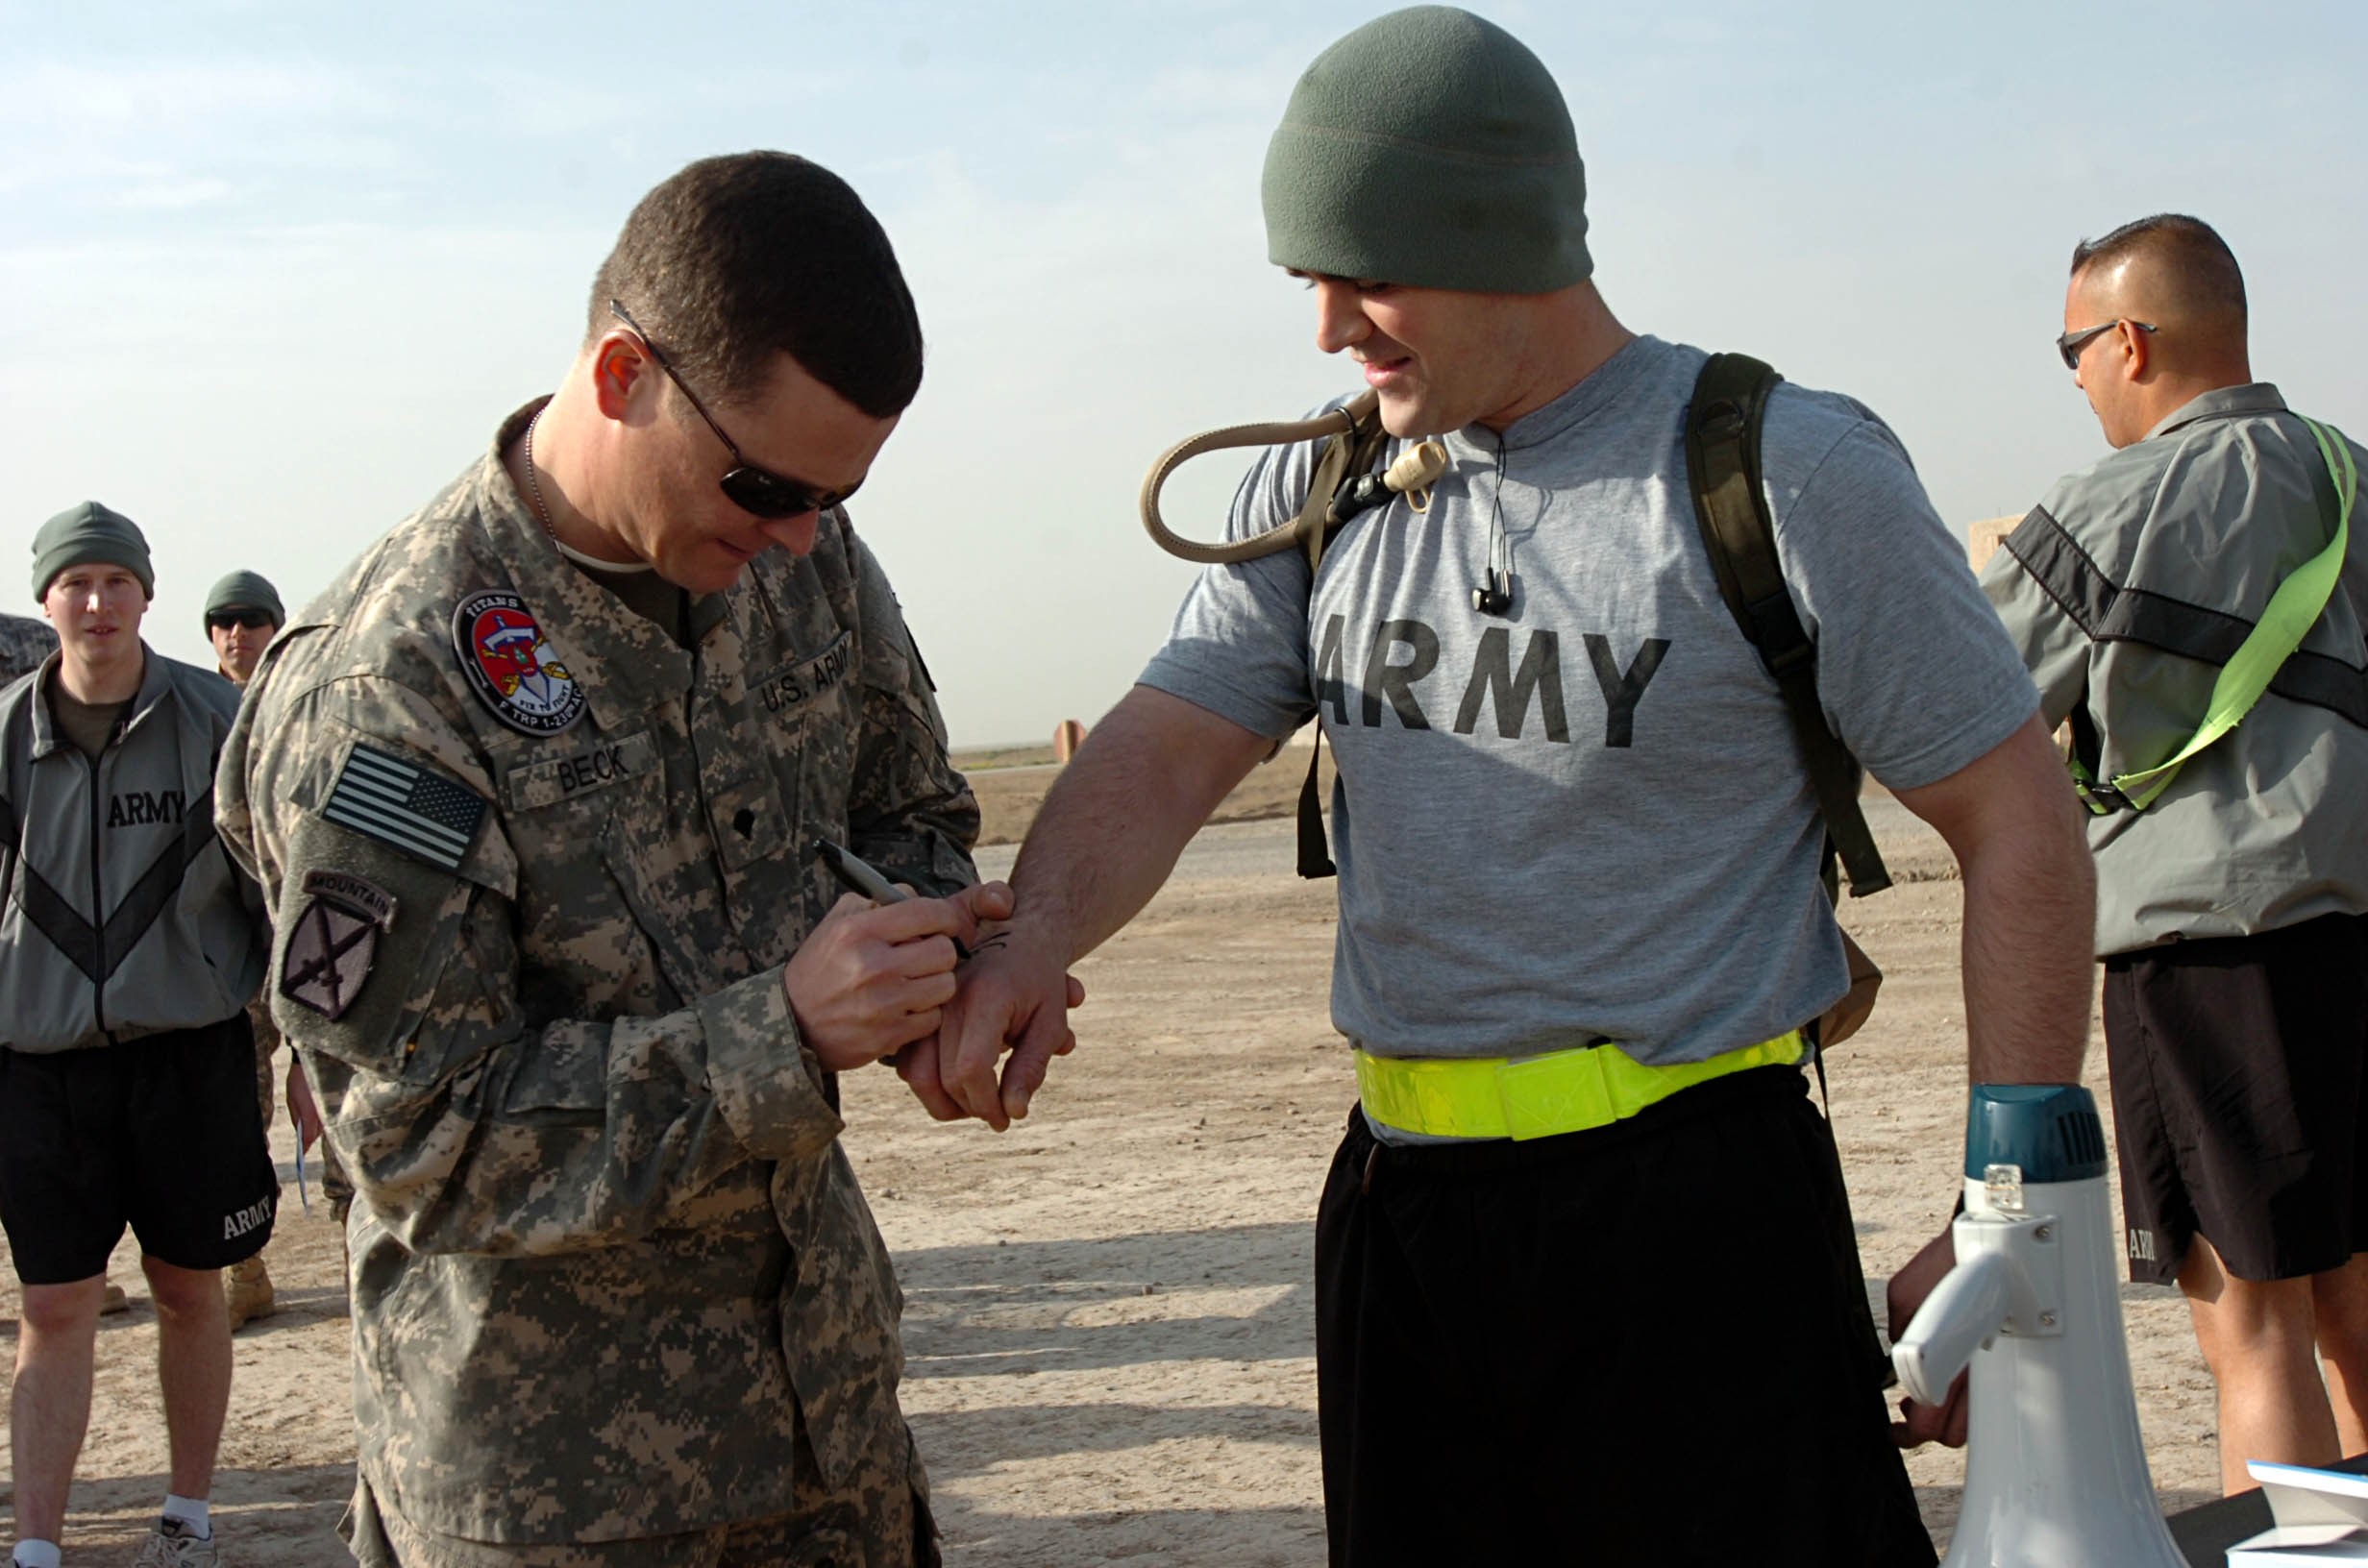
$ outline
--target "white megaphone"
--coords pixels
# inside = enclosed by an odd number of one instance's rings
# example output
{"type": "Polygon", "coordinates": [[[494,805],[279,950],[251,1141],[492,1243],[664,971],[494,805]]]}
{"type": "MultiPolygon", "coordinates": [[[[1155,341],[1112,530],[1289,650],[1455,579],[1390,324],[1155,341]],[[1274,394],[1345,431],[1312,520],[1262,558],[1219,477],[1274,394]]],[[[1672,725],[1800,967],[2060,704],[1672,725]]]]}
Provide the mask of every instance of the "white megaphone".
{"type": "Polygon", "coordinates": [[[1953,1225],[1956,1265],[1932,1292],[1893,1350],[1894,1365],[1910,1397],[1937,1406],[1960,1370],[1971,1365],[1968,1458],[1959,1525],[1942,1568],[2189,1568],[2161,1517],[2142,1448],[2116,1283],[2116,1231],[2109,1212],[2102,1128],[2090,1093],[2074,1086],[1975,1086],[1967,1122],[1965,1209],[1953,1225]]]}

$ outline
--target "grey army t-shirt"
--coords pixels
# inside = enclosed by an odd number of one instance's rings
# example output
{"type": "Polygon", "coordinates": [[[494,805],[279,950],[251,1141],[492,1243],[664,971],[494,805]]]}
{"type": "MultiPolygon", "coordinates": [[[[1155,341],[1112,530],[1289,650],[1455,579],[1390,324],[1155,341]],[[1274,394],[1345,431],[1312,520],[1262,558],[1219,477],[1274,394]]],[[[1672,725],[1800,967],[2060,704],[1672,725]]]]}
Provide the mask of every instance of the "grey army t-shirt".
{"type": "MultiPolygon", "coordinates": [[[[1822,828],[1778,690],[1726,610],[1697,531],[1681,429],[1703,352],[1644,337],[1501,435],[1476,426],[1444,437],[1454,461],[1422,515],[1402,499],[1353,521],[1324,556],[1310,616],[1306,563],[1294,551],[1203,573],[1141,681],[1278,739],[1318,716],[1341,764],[1332,804],[1341,912],[1331,1004],[1337,1028],[1380,1055],[1519,1056],[1612,1038],[1648,1063],[1696,1061],[1785,1033],[1838,1000],[1848,985],[1838,932],[1818,881],[1822,828]],[[1493,618],[1471,607],[1498,505],[1517,581],[1511,613],[1493,618]]],[[[2035,689],[1889,429],[1853,400],[1784,385],[1769,404],[1763,465],[1788,582],[1819,650],[1820,692],[1833,725],[1876,778],[1896,789],[1934,783],[1993,749],[2035,711],[2035,689]]],[[[1249,537],[1288,521],[1306,493],[1312,445],[1265,455],[1236,496],[1228,535],[1249,537]]]]}

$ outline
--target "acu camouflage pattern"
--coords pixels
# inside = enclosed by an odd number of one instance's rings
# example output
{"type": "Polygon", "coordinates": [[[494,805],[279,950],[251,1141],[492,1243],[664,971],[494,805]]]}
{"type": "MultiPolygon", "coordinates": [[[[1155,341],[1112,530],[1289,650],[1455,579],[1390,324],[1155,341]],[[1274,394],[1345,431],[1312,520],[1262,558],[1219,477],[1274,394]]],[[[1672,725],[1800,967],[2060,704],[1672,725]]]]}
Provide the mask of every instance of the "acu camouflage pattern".
{"type": "MultiPolygon", "coordinates": [[[[267,984],[247,1005],[246,1009],[254,1036],[259,1113],[266,1133],[273,1122],[277,1098],[273,1059],[282,1042],[282,1036],[270,1011],[269,989],[267,984]]],[[[245,684],[234,679],[228,669],[217,664],[217,672],[244,694],[245,684]]]]}
{"type": "Polygon", "coordinates": [[[842,1126],[786,1007],[780,968],[837,894],[802,845],[831,833],[896,877],[938,893],[972,882],[976,802],[947,758],[943,725],[887,581],[841,512],[826,516],[809,557],[767,553],[728,593],[701,601],[689,651],[563,561],[518,497],[499,458],[538,404],[513,414],[481,462],[372,549],[271,647],[221,760],[219,830],[263,885],[281,945],[268,990],[329,1115],[328,1142],[359,1194],[350,1221],[359,1466],[381,1503],[419,1529],[476,1541],[544,1545],[673,1535],[791,1512],[814,1470],[831,1492],[878,1497],[923,1485],[896,1400],[901,1294],[838,1138],[842,1126]],[[589,698],[586,719],[557,737],[513,731],[481,706],[457,665],[450,616],[462,596],[505,587],[518,592],[589,698]],[[319,811],[357,742],[433,769],[494,803],[456,873],[331,823],[319,811]],[[398,903],[360,996],[334,1023],[278,996],[278,966],[314,869],[365,877],[398,903]]]}
{"type": "MultiPolygon", "coordinates": [[[[339,1528],[360,1568],[941,1568],[942,1558],[927,1503],[920,1494],[889,1488],[876,1496],[831,1492],[818,1485],[802,1485],[799,1506],[788,1514],[682,1534],[627,1541],[555,1545],[506,1545],[471,1541],[426,1532],[382,1505],[363,1480],[339,1528]]],[[[888,1479],[919,1467],[917,1460],[892,1451],[870,1468],[871,1473],[888,1479]]],[[[883,1433],[883,1438],[899,1445],[910,1444],[907,1433],[883,1433]]]]}
{"type": "Polygon", "coordinates": [[[10,615],[0,615],[0,688],[4,688],[37,668],[59,646],[54,632],[47,621],[10,615]]]}

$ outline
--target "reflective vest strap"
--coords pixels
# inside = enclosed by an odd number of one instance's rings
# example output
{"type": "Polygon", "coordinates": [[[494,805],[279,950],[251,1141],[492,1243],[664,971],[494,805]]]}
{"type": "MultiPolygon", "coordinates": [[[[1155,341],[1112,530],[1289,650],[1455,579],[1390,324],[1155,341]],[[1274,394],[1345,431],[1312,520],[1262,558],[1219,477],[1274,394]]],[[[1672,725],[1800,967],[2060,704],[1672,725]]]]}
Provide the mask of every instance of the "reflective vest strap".
{"type": "Polygon", "coordinates": [[[2164,792],[2183,764],[2229,733],[2247,716],[2325,609],[2339,579],[2348,552],[2348,527],[2357,493],[2357,472],[2349,442],[2334,429],[2304,417],[2322,453],[2337,501],[2337,518],[2331,542],[2279,584],[2258,621],[2217,674],[2203,722],[2184,746],[2170,759],[2154,767],[2114,776],[2101,785],[2075,760],[2072,768],[2077,792],[2092,813],[2103,815],[2119,809],[2143,810],[2164,792]]]}

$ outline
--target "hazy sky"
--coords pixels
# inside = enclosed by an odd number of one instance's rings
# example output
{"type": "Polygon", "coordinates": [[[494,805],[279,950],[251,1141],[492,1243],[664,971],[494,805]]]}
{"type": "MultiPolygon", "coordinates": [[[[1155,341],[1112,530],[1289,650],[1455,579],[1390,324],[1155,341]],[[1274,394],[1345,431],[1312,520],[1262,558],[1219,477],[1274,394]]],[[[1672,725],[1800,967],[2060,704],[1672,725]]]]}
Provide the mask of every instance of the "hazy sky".
{"type": "MultiPolygon", "coordinates": [[[[199,658],[202,591],[231,567],[263,570],[294,605],[481,452],[504,413],[553,385],[573,357],[590,276],[637,195],[693,157],[763,145],[807,153],[853,182],[896,240],[929,335],[927,380],[854,509],[926,649],[957,742],[1037,739],[1117,699],[1161,639],[1191,570],[1154,551],[1134,521],[1140,473],[1166,444],[1204,426],[1291,415],[1359,383],[1313,349],[1310,302],[1264,259],[1258,164],[1295,73],[1334,37],[1379,11],[1287,0],[1000,5],[315,4],[0,5],[0,546],[19,564],[41,520],[88,496],[139,520],[159,555],[154,645],[199,658]]],[[[1476,5],[1526,39],[1565,85],[1586,153],[1598,285],[1631,328],[1766,357],[1795,380],[1852,392],[1894,424],[1951,524],[2025,509],[2053,478],[2104,450],[2084,402],[2051,351],[2073,241],[2156,209],[2192,210],[2221,228],[2249,275],[2256,369],[2306,410],[2368,434],[2361,376],[2363,221],[2356,180],[2368,54],[2356,5],[1476,5]]],[[[1172,488],[1171,520],[1213,535],[1241,465],[1214,457],[1172,488]]]]}

